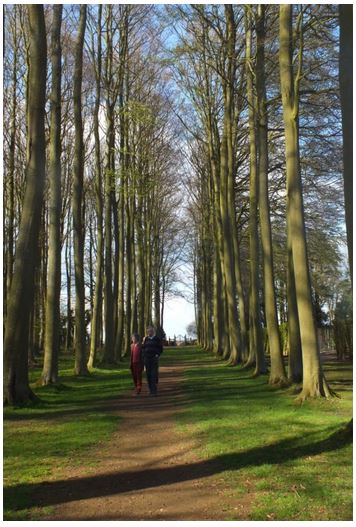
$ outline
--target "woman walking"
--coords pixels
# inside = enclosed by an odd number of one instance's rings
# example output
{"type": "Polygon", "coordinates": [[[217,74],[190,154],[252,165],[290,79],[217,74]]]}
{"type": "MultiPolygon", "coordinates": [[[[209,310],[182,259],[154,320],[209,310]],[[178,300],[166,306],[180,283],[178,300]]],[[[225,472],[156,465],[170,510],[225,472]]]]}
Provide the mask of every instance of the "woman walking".
{"type": "Polygon", "coordinates": [[[142,353],[142,349],[139,336],[136,332],[132,336],[130,367],[135,387],[134,395],[138,395],[141,393],[142,385],[142,372],[144,367],[143,362],[142,353]]]}

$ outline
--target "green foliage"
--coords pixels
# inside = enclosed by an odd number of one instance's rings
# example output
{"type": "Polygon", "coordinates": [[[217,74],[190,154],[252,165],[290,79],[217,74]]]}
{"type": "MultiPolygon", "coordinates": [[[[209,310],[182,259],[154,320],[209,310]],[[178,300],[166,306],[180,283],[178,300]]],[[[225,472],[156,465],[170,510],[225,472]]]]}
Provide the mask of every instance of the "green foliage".
{"type": "Polygon", "coordinates": [[[324,368],[330,387],[342,394],[342,398],[330,400],[311,400],[298,407],[294,402],[295,394],[290,390],[284,391],[269,386],[264,378],[252,378],[246,372],[237,368],[229,368],[198,350],[178,350],[174,353],[195,365],[200,362],[202,367],[187,370],[185,385],[186,394],[192,402],[178,418],[180,427],[192,433],[200,446],[198,452],[202,459],[215,461],[222,466],[223,478],[233,489],[237,505],[242,495],[249,493],[250,502],[244,517],[232,517],[228,520],[352,520],[352,436],[342,431],[352,414],[352,367],[345,365],[326,364],[324,368]]]}
{"type": "Polygon", "coordinates": [[[128,369],[93,369],[90,376],[77,377],[73,375],[73,359],[65,357],[60,359],[60,384],[41,387],[35,385],[41,374],[41,367],[31,370],[32,387],[40,400],[37,404],[25,407],[13,408],[6,408],[4,412],[4,516],[6,520],[23,520],[34,519],[34,515],[41,515],[44,511],[30,511],[31,497],[25,485],[13,496],[11,487],[50,479],[56,473],[66,466],[78,463],[86,465],[88,448],[107,438],[117,427],[119,418],[108,413],[106,403],[131,386],[131,380],[128,369]]]}

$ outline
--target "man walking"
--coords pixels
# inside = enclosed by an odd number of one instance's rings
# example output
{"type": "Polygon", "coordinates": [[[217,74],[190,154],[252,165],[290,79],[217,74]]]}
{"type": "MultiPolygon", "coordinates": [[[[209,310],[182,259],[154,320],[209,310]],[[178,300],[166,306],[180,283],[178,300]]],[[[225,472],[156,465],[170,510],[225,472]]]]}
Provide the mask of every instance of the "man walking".
{"type": "Polygon", "coordinates": [[[159,358],[163,350],[163,347],[161,341],[158,336],[155,335],[155,329],[150,325],[147,329],[147,335],[143,342],[142,349],[148,385],[149,387],[150,395],[157,396],[158,373],[159,363],[159,358]]]}

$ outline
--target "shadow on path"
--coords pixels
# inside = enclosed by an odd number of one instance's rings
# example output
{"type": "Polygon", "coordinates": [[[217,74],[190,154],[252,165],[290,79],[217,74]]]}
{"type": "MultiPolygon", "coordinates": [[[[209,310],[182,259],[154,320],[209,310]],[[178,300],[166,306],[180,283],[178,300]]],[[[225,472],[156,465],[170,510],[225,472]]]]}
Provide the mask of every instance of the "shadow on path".
{"type": "Polygon", "coordinates": [[[296,437],[246,451],[218,456],[210,460],[153,469],[142,468],[138,470],[108,473],[99,475],[32,484],[23,484],[4,489],[4,500],[13,500],[20,490],[30,492],[33,497],[38,496],[38,502],[32,504],[39,506],[51,506],[78,500],[115,495],[133,491],[137,491],[215,475],[227,470],[237,470],[250,466],[258,466],[266,464],[280,464],[306,456],[310,456],[337,450],[352,442],[352,434],[346,429],[334,430],[326,439],[319,441],[313,441],[313,434],[309,434],[309,442],[302,445],[298,444],[302,437],[296,437]]]}

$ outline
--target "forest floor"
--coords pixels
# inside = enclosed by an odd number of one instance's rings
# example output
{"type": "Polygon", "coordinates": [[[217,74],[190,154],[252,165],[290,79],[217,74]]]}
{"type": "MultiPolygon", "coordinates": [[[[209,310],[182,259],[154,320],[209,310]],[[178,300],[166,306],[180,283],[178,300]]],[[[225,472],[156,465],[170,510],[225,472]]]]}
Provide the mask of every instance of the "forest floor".
{"type": "MultiPolygon", "coordinates": [[[[50,395],[54,398],[37,409],[9,410],[5,416],[5,440],[27,434],[36,429],[47,463],[37,460],[38,473],[23,477],[26,466],[21,448],[5,457],[5,519],[78,520],[352,520],[352,459],[351,438],[342,431],[352,414],[352,365],[335,363],[331,356],[326,356],[325,368],[332,387],[343,396],[329,401],[310,401],[301,406],[296,404],[291,390],[280,390],[269,387],[265,376],[253,380],[250,373],[238,368],[229,368],[213,357],[194,348],[166,349],[162,357],[158,397],[149,397],[145,381],[142,395],[133,397],[127,370],[97,372],[98,386],[83,378],[81,386],[80,405],[72,406],[67,397],[76,393],[74,388],[66,390],[75,380],[67,376],[60,392],[50,395]],[[68,425],[48,436],[49,430],[64,421],[68,425]],[[72,444],[64,439],[67,434],[81,439],[72,444]],[[20,476],[9,475],[17,462],[20,476]],[[55,457],[61,455],[65,458],[62,463],[55,457]]],[[[33,436],[26,455],[37,452],[33,436]]]]}

